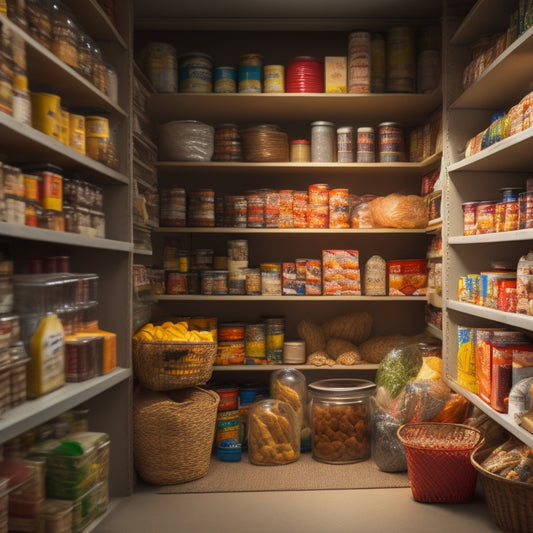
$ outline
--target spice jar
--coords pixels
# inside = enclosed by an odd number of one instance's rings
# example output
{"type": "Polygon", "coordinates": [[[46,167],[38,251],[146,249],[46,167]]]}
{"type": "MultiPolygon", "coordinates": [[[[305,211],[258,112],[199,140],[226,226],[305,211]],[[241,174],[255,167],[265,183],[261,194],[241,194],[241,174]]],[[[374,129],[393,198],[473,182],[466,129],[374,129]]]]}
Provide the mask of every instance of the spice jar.
{"type": "Polygon", "coordinates": [[[312,452],[314,460],[334,464],[343,464],[359,462],[369,458],[371,451],[371,427],[370,398],[376,387],[375,383],[365,379],[334,378],[314,382],[309,385],[311,400],[312,452]]]}
{"type": "Polygon", "coordinates": [[[300,437],[301,429],[294,412],[290,405],[285,402],[275,399],[265,399],[253,403],[250,407],[248,413],[248,450],[250,462],[256,465],[279,465],[292,463],[300,458],[300,437]]]}
{"type": "Polygon", "coordinates": [[[310,146],[310,142],[305,139],[299,139],[290,141],[290,162],[311,162],[310,146]]]}
{"type": "Polygon", "coordinates": [[[311,162],[332,162],[335,160],[336,144],[336,139],[334,125],[332,122],[322,121],[316,121],[311,124],[311,162]]]}
{"type": "Polygon", "coordinates": [[[300,424],[301,430],[300,439],[301,437],[302,451],[310,446],[311,428],[308,413],[307,385],[305,375],[297,369],[289,368],[284,368],[273,372],[271,376],[270,389],[270,394],[272,398],[288,403],[292,408],[295,414],[296,421],[300,424]]]}

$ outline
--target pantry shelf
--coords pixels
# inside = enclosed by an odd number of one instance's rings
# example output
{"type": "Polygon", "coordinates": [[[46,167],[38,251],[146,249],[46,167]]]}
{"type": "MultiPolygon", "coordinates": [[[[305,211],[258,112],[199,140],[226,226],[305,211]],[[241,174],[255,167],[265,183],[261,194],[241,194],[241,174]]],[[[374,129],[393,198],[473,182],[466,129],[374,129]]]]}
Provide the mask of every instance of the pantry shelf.
{"type": "Polygon", "coordinates": [[[151,96],[149,114],[158,124],[174,120],[192,119],[214,124],[220,122],[249,123],[252,116],[254,123],[280,121],[310,123],[310,109],[315,117],[335,122],[345,122],[347,116],[357,117],[358,123],[366,123],[376,125],[384,121],[396,121],[405,126],[417,126],[427,121],[427,117],[442,104],[442,96],[440,88],[428,94],[399,94],[395,93],[371,94],[296,93],[212,93],[198,94],[176,93],[157,93],[151,96]]]}
{"type": "Polygon", "coordinates": [[[196,295],[192,294],[180,295],[168,295],[156,295],[155,298],[160,301],[171,301],[175,300],[192,301],[247,301],[251,302],[264,301],[273,301],[286,302],[290,301],[299,302],[305,302],[316,301],[325,302],[342,301],[355,302],[368,301],[377,302],[381,301],[396,302],[427,302],[426,296],[329,296],[320,295],[314,296],[268,295],[196,295]]]}
{"type": "Polygon", "coordinates": [[[300,234],[397,234],[426,234],[426,229],[404,229],[382,228],[349,229],[313,228],[244,228],[222,227],[211,227],[207,228],[197,227],[160,227],[152,229],[153,232],[166,234],[179,233],[187,234],[191,233],[214,234],[287,234],[297,236],[300,234]]]}
{"type": "Polygon", "coordinates": [[[449,310],[453,310],[476,317],[494,321],[511,326],[528,330],[533,330],[533,317],[531,316],[515,313],[506,312],[473,304],[447,299],[447,307],[449,310]]]}
{"type": "Polygon", "coordinates": [[[10,237],[20,239],[66,245],[79,247],[92,248],[103,250],[109,250],[119,252],[131,252],[134,245],[128,242],[86,236],[75,233],[64,232],[8,223],[6,222],[0,222],[0,234],[5,237],[10,237]]]}
{"type": "Polygon", "coordinates": [[[4,16],[0,14],[0,23],[5,24],[13,33],[22,37],[26,45],[26,58],[30,87],[35,86],[49,87],[52,79],[54,89],[60,93],[61,97],[68,101],[75,101],[77,107],[99,108],[111,112],[119,114],[126,120],[127,113],[123,108],[111,101],[109,97],[103,93],[68,65],[59,59],[51,52],[4,16]]]}
{"type": "Polygon", "coordinates": [[[448,167],[448,172],[467,171],[481,171],[500,172],[504,171],[515,172],[531,172],[531,154],[533,150],[533,127],[525,130],[500,141],[484,149],[480,152],[456,162],[448,167]]]}
{"type": "Polygon", "coordinates": [[[13,164],[32,163],[41,160],[60,166],[64,170],[69,171],[83,169],[84,174],[100,184],[106,183],[129,184],[129,178],[125,175],[106,166],[99,162],[81,154],[49,136],[35,129],[15,121],[11,116],[0,112],[0,136],[2,140],[2,148],[7,159],[11,159],[13,164]]]}
{"type": "Polygon", "coordinates": [[[477,395],[466,390],[448,376],[443,376],[444,381],[454,390],[458,392],[473,404],[492,418],[496,418],[499,424],[517,437],[523,442],[529,446],[533,446],[533,434],[518,426],[508,414],[503,414],[494,410],[477,395]]]}
{"type": "Polygon", "coordinates": [[[438,153],[421,162],[379,163],[318,163],[314,162],[306,163],[283,162],[279,163],[239,162],[211,162],[157,161],[156,166],[157,170],[172,172],[203,173],[209,171],[220,175],[229,174],[233,175],[254,173],[259,175],[282,171],[284,174],[312,176],[323,176],[325,170],[331,175],[349,175],[371,177],[385,176],[395,178],[415,177],[419,179],[421,175],[435,169],[440,162],[442,154],[438,153]]]}
{"type": "Polygon", "coordinates": [[[448,242],[451,245],[468,245],[475,244],[492,243],[516,241],[525,241],[533,239],[533,229],[521,229],[523,230],[510,231],[468,236],[461,236],[449,237],[448,242]]]}
{"type": "Polygon", "coordinates": [[[107,374],[79,383],[67,383],[62,387],[37,399],[28,400],[3,414],[0,420],[0,440],[4,442],[40,424],[45,422],[78,405],[99,395],[117,385],[130,379],[131,369],[118,368],[107,374]]]}
{"type": "Polygon", "coordinates": [[[533,67],[533,28],[530,28],[519,37],[486,68],[477,80],[458,97],[451,105],[451,109],[491,109],[495,110],[502,109],[507,110],[511,103],[517,103],[524,95],[528,93],[531,80],[530,72],[533,67]],[[501,84],[502,79],[507,81],[501,84]]]}
{"type": "Polygon", "coordinates": [[[284,364],[281,365],[271,364],[264,365],[254,364],[248,365],[216,365],[212,368],[217,372],[222,372],[226,371],[230,372],[237,371],[250,371],[254,372],[259,371],[272,371],[289,368],[307,371],[335,371],[344,370],[348,371],[359,370],[377,370],[378,364],[345,365],[338,364],[333,366],[322,365],[322,366],[307,365],[303,364],[302,365],[284,364]]]}

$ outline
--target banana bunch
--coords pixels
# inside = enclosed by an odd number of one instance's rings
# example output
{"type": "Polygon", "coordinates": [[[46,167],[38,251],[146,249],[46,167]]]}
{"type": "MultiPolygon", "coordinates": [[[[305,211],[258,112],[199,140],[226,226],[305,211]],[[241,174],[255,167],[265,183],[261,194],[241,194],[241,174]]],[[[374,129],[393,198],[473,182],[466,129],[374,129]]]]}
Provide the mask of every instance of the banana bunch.
{"type": "Polygon", "coordinates": [[[187,321],[182,321],[175,323],[167,321],[160,325],[155,325],[151,323],[147,323],[134,334],[133,339],[135,340],[153,342],[165,342],[169,341],[180,342],[213,342],[213,337],[211,332],[207,331],[191,330],[187,321]]]}

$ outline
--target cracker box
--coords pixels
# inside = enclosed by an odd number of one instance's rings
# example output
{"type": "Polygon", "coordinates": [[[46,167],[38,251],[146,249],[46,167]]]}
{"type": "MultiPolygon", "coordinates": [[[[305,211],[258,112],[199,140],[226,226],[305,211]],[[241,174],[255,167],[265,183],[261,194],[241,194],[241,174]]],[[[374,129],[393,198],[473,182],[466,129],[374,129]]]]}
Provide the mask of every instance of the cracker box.
{"type": "Polygon", "coordinates": [[[346,56],[325,56],[325,93],[347,93],[347,60],[346,56]]]}
{"type": "Polygon", "coordinates": [[[296,284],[296,267],[295,263],[291,262],[283,262],[282,265],[282,295],[297,295],[296,284]]]}

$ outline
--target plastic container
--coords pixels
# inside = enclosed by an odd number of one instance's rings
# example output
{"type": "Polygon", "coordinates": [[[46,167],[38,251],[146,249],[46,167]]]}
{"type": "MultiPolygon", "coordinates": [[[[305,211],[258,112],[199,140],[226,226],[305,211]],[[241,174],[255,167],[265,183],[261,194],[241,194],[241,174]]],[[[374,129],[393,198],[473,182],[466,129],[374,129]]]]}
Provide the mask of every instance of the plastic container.
{"type": "Polygon", "coordinates": [[[67,500],[47,499],[44,502],[43,508],[38,517],[38,528],[45,533],[72,533],[73,509],[73,503],[67,500]]]}
{"type": "Polygon", "coordinates": [[[95,352],[93,344],[97,340],[90,337],[67,336],[64,341],[65,359],[65,376],[67,382],[81,382],[93,378],[96,374],[96,369],[95,352]]]}
{"type": "Polygon", "coordinates": [[[291,406],[285,402],[275,399],[265,399],[253,403],[250,407],[248,413],[248,451],[250,462],[256,465],[279,465],[292,463],[300,458],[300,441],[301,427],[291,406]]]}
{"type": "Polygon", "coordinates": [[[371,419],[370,398],[377,386],[369,380],[359,379],[339,378],[341,379],[327,379],[314,382],[309,385],[309,391],[311,398],[312,456],[317,461],[333,464],[344,464],[367,460],[371,454],[371,419]]]}

